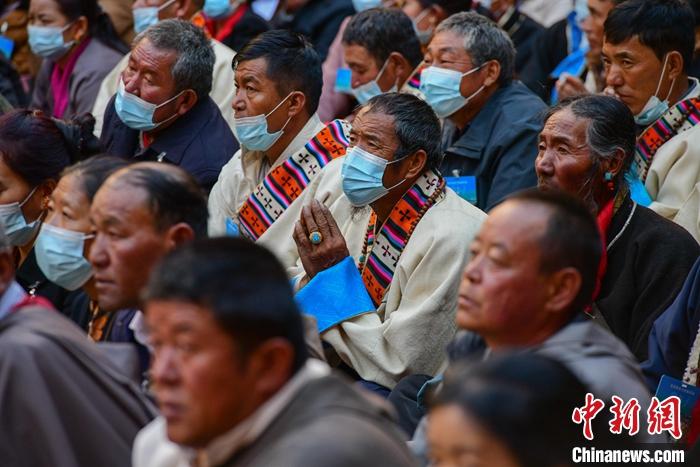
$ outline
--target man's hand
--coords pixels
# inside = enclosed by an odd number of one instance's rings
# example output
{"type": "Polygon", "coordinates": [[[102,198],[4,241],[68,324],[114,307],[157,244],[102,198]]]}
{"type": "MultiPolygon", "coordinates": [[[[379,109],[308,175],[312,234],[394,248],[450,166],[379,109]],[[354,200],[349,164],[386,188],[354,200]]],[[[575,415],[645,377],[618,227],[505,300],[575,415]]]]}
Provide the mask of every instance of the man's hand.
{"type": "Polygon", "coordinates": [[[558,95],[560,101],[570,97],[581,95],[589,94],[589,91],[585,87],[584,83],[578,78],[567,73],[563,73],[559,80],[556,83],[556,87],[558,95]]]}
{"type": "Polygon", "coordinates": [[[308,278],[313,278],[316,274],[337,264],[350,255],[345,240],[341,233],[335,220],[327,207],[314,199],[311,204],[303,207],[300,219],[295,225],[293,237],[298,249],[299,255],[308,278]],[[315,245],[308,239],[312,232],[317,232],[321,234],[322,239],[319,244],[315,245]]]}

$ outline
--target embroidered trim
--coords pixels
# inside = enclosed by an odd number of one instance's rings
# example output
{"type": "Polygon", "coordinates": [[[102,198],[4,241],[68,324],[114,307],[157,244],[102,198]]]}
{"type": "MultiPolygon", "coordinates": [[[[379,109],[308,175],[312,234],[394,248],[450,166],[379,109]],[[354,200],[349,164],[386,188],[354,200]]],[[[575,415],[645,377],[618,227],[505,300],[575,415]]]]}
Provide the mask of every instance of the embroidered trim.
{"type": "Polygon", "coordinates": [[[637,175],[642,182],[645,182],[654,157],[659,148],[673,137],[690,129],[700,122],[700,98],[691,98],[682,101],[675,105],[653,124],[645,130],[642,133],[637,139],[634,161],[637,168],[637,175]]]}
{"type": "Polygon", "coordinates": [[[372,212],[368,225],[358,267],[367,290],[375,306],[379,306],[392,280],[398,261],[416,226],[424,215],[444,193],[445,187],[445,180],[438,174],[432,171],[428,171],[421,176],[413,186],[408,190],[394,207],[386,220],[376,234],[376,213],[372,212]]]}
{"type": "Polygon", "coordinates": [[[255,241],[271,226],[304,190],[315,176],[332,160],[344,155],[349,144],[350,125],[346,122],[341,120],[335,120],[329,124],[308,142],[301,151],[291,156],[281,164],[272,170],[268,174],[243,204],[238,213],[237,218],[241,233],[246,237],[255,241]]]}

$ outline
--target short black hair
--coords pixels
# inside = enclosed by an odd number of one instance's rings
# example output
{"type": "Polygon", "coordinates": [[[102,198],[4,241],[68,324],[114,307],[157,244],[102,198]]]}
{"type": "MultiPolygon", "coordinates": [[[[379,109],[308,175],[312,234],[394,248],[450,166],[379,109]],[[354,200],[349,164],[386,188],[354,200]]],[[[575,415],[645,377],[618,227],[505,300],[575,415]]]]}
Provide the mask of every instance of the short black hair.
{"type": "Polygon", "coordinates": [[[303,321],[294,299],[289,280],[282,266],[272,253],[260,246],[239,238],[220,237],[196,241],[170,252],[154,270],[145,292],[145,300],[173,300],[196,304],[210,310],[218,324],[234,338],[244,357],[266,340],[281,337],[290,342],[295,350],[293,369],[294,373],[303,366],[307,358],[303,321]]]}
{"type": "Polygon", "coordinates": [[[153,214],[156,228],[162,231],[178,223],[187,223],[193,230],[196,238],[204,238],[207,234],[208,211],[206,195],[191,175],[176,165],[148,162],[139,162],[131,165],[114,174],[120,182],[146,191],[150,210],[153,214]]]}
{"type": "Polygon", "coordinates": [[[318,107],[323,85],[321,59],[313,46],[303,35],[286,30],[272,30],[260,34],[245,45],[242,50],[235,55],[233,61],[234,70],[243,62],[261,58],[265,59],[267,64],[267,77],[275,83],[277,91],[283,98],[293,91],[302,91],[306,98],[306,109],[310,116],[315,113],[318,107]]]}
{"type": "Polygon", "coordinates": [[[619,44],[637,36],[641,44],[652,49],[659,60],[663,60],[668,52],[677,51],[682,55],[684,63],[684,71],[688,70],[693,57],[695,41],[694,29],[695,25],[695,18],[692,10],[685,0],[628,0],[618,5],[612,9],[607,18],[604,26],[605,40],[613,44],[619,44]]]}
{"type": "Polygon", "coordinates": [[[420,43],[415,32],[411,19],[401,9],[370,8],[354,15],[347,25],[342,38],[343,45],[357,45],[363,47],[375,60],[377,67],[381,67],[392,52],[398,52],[415,68],[422,62],[423,56],[420,43]]]}
{"type": "Polygon", "coordinates": [[[695,20],[695,26],[698,27],[700,26],[700,0],[688,0],[688,3],[692,9],[694,14],[695,20]]]}
{"type": "MultiPolygon", "coordinates": [[[[572,371],[559,361],[533,353],[505,353],[480,361],[464,361],[452,366],[446,371],[443,386],[430,401],[431,411],[440,407],[455,407],[502,442],[522,467],[552,467],[570,464],[572,447],[584,445],[591,446],[583,437],[580,426],[571,422],[571,413],[585,402],[586,393],[591,391],[572,371]],[[531,429],[536,424],[538,429],[531,429]]],[[[608,416],[601,414],[593,422],[595,437],[593,445],[597,448],[612,448],[613,443],[626,446],[630,443],[623,438],[608,433],[608,416]]]]}
{"type": "Polygon", "coordinates": [[[105,155],[99,155],[81,161],[66,168],[61,175],[62,178],[72,174],[77,177],[84,193],[87,198],[91,203],[96,193],[107,178],[113,173],[129,165],[129,161],[125,159],[117,157],[105,155]]]}
{"type": "Polygon", "coordinates": [[[591,303],[596,285],[598,269],[602,254],[602,242],[596,221],[585,205],[579,200],[563,192],[546,192],[535,189],[528,189],[516,193],[505,199],[509,201],[515,201],[546,206],[551,212],[547,224],[547,229],[539,240],[540,248],[540,270],[544,273],[552,273],[567,267],[573,267],[579,271],[582,281],[580,290],[571,305],[572,314],[583,310],[585,306],[591,303]]]}
{"type": "Polygon", "coordinates": [[[569,109],[578,118],[583,118],[589,121],[587,132],[587,143],[596,164],[600,163],[600,161],[613,158],[618,149],[622,149],[625,155],[622,168],[616,175],[616,184],[624,183],[624,176],[633,161],[636,142],[636,126],[633,115],[627,106],[619,100],[610,96],[600,95],[580,95],[565,99],[547,111],[544,120],[544,124],[556,113],[569,109]]]}
{"type": "Polygon", "coordinates": [[[429,104],[414,95],[405,93],[384,93],[372,98],[365,105],[368,109],[368,113],[379,113],[390,115],[394,120],[394,128],[399,144],[393,160],[399,160],[422,149],[427,153],[426,169],[437,170],[442,160],[441,141],[441,128],[439,119],[429,104]]]}

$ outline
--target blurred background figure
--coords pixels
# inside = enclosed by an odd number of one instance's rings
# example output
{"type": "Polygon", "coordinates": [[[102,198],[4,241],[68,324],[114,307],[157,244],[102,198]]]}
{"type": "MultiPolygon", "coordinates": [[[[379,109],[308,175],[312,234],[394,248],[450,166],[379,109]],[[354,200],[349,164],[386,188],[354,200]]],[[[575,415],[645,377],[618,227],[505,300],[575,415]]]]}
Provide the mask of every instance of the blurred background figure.
{"type": "Polygon", "coordinates": [[[131,11],[134,0],[98,0],[99,5],[110,18],[118,35],[125,44],[130,44],[135,35],[133,18],[131,11]]]}
{"type": "MultiPolygon", "coordinates": [[[[519,7],[521,11],[529,16],[544,27],[548,27],[565,18],[569,13],[571,9],[571,0],[521,0],[519,7]]],[[[490,0],[485,0],[481,4],[487,4],[490,0]]]]}
{"type": "Polygon", "coordinates": [[[239,50],[254,37],[270,29],[269,23],[255,12],[254,4],[257,0],[204,0],[203,6],[201,0],[196,0],[191,3],[199,3],[204,15],[206,28],[212,37],[235,51],[239,50]]]}
{"type": "Polygon", "coordinates": [[[30,4],[28,29],[30,46],[34,54],[43,58],[43,62],[36,80],[30,107],[40,109],[50,115],[60,118],[69,118],[76,114],[91,111],[101,82],[127,51],[128,47],[118,37],[109,18],[101,9],[95,0],[31,0],[30,4]]]}
{"type": "MultiPolygon", "coordinates": [[[[571,415],[575,407],[582,406],[588,389],[563,364],[542,356],[531,354],[514,354],[494,357],[479,363],[458,365],[447,372],[443,386],[431,403],[428,418],[428,436],[430,465],[437,467],[480,465],[506,467],[559,467],[572,465],[571,450],[574,446],[592,445],[583,438],[580,426],[571,422],[571,415]]],[[[602,414],[593,421],[596,448],[612,447],[606,415],[602,414]]],[[[616,439],[616,449],[624,443],[616,439]]]]}
{"type": "Polygon", "coordinates": [[[29,46],[27,28],[29,4],[29,0],[14,1],[5,1],[0,14],[0,94],[9,104],[15,107],[24,107],[28,105],[34,79],[41,64],[41,60],[32,53],[29,46]]]}

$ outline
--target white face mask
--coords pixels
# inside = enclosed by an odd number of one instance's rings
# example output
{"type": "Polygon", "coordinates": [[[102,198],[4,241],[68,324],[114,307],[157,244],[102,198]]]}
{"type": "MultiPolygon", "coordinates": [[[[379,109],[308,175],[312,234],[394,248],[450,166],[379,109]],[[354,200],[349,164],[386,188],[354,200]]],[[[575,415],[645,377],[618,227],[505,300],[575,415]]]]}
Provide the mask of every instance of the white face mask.
{"type": "Polygon", "coordinates": [[[661,117],[669,108],[669,99],[675,83],[675,77],[672,82],[665,100],[661,101],[657,96],[661,86],[665,73],[669,55],[667,54],[665,58],[660,78],[659,79],[655,93],[649,99],[641,111],[634,118],[637,125],[644,126],[649,126],[661,117]]]}
{"type": "Polygon", "coordinates": [[[22,202],[17,202],[0,205],[0,222],[4,225],[5,231],[9,241],[12,246],[22,246],[28,243],[41,225],[39,218],[30,223],[27,223],[21,208],[26,204],[36,191],[38,187],[35,187],[25,198],[22,202]]]}

